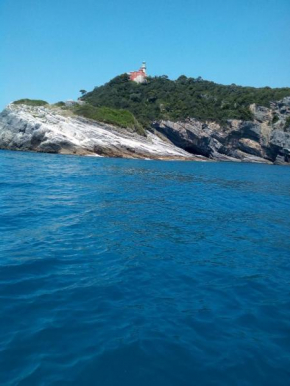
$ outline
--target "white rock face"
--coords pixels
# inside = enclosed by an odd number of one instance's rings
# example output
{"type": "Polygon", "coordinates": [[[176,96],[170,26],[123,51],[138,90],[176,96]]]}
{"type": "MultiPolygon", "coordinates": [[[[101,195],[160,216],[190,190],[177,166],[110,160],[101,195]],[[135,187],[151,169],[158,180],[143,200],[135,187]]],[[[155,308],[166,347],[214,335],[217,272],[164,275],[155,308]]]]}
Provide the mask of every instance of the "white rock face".
{"type": "Polygon", "coordinates": [[[14,105],[10,104],[0,115],[0,149],[4,149],[69,154],[106,156],[131,158],[203,160],[204,158],[200,156],[195,156],[177,147],[156,135],[147,131],[147,137],[108,125],[95,122],[84,118],[72,116],[64,116],[62,110],[55,110],[45,107],[32,107],[24,105],[14,105]]]}

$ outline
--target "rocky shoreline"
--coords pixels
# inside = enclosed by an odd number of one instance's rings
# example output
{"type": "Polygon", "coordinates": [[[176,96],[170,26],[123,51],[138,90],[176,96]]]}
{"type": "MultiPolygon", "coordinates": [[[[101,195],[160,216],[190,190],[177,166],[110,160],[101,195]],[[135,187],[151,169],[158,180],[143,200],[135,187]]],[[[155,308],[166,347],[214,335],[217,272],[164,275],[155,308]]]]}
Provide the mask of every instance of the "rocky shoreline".
{"type": "Polygon", "coordinates": [[[0,149],[42,152],[49,153],[84,155],[94,155],[110,157],[159,159],[202,160],[206,158],[202,156],[195,156],[174,145],[169,141],[162,140],[158,135],[148,132],[146,137],[109,125],[100,123],[84,118],[70,115],[66,116],[68,112],[57,109],[51,109],[47,107],[34,107],[23,105],[16,105],[10,104],[0,115],[0,149]]]}
{"type": "Polygon", "coordinates": [[[280,101],[272,103],[270,108],[254,105],[250,106],[254,121],[229,120],[225,125],[214,122],[203,122],[190,118],[183,122],[160,121],[152,123],[152,131],[147,131],[145,137],[130,131],[76,116],[60,109],[48,107],[37,107],[10,104],[0,115],[0,149],[30,151],[51,153],[131,158],[171,160],[187,160],[204,161],[208,160],[263,163],[272,164],[290,164],[290,127],[288,123],[290,115],[290,96],[280,101]]]}
{"type": "Polygon", "coordinates": [[[281,101],[271,104],[271,108],[254,105],[249,106],[254,117],[253,121],[230,120],[223,126],[214,122],[201,122],[195,119],[188,119],[184,122],[174,122],[166,121],[156,122],[152,125],[174,144],[179,147],[191,153],[202,155],[210,159],[224,161],[235,161],[282,164],[290,164],[290,122],[287,126],[287,118],[290,117],[290,96],[281,101]]]}

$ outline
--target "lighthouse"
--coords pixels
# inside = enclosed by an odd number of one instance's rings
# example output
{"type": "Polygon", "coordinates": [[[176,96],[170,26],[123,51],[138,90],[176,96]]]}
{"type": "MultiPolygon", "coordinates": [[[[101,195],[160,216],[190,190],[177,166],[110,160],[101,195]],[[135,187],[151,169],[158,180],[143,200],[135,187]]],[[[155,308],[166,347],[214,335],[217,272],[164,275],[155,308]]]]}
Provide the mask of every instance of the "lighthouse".
{"type": "Polygon", "coordinates": [[[133,71],[128,74],[131,80],[135,82],[140,84],[141,83],[145,83],[146,81],[147,76],[146,69],[147,71],[146,62],[144,61],[141,66],[139,70],[137,71],[133,71]]]}
{"type": "Polygon", "coordinates": [[[146,62],[144,61],[143,60],[142,64],[141,68],[140,68],[146,76],[146,62]]]}

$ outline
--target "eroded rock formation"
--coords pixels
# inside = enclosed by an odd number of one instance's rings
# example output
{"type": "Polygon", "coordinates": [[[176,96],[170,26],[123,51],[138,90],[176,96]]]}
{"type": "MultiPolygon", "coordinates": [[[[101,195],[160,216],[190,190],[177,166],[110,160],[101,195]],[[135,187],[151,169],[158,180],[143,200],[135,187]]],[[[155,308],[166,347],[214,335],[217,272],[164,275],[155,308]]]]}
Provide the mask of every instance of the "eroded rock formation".
{"type": "Polygon", "coordinates": [[[230,120],[224,125],[213,122],[203,122],[190,118],[183,122],[176,122],[166,121],[154,122],[152,132],[147,131],[147,136],[143,137],[133,132],[72,115],[69,111],[47,107],[32,107],[24,105],[9,105],[0,115],[0,148],[5,149],[81,155],[95,155],[113,157],[160,159],[209,160],[290,164],[290,96],[282,100],[271,104],[270,108],[258,106],[254,104],[250,106],[254,119],[250,121],[230,120]]]}
{"type": "Polygon", "coordinates": [[[51,109],[46,107],[32,107],[24,105],[16,105],[10,104],[0,115],[0,148],[4,149],[53,153],[84,155],[95,155],[113,157],[138,158],[161,159],[185,159],[202,160],[203,157],[195,156],[174,145],[169,141],[165,141],[155,134],[147,132],[147,137],[108,125],[95,122],[84,118],[73,116],[62,116],[68,112],[55,109],[51,109]]]}
{"type": "Polygon", "coordinates": [[[261,107],[254,104],[250,106],[251,111],[254,117],[253,121],[230,120],[224,125],[211,122],[201,122],[195,119],[189,119],[184,122],[178,122],[162,121],[154,123],[154,128],[163,134],[175,145],[193,154],[199,154],[214,160],[221,160],[269,163],[286,164],[290,163],[290,128],[287,124],[287,119],[290,115],[290,96],[276,103],[272,103],[270,108],[261,107]]]}

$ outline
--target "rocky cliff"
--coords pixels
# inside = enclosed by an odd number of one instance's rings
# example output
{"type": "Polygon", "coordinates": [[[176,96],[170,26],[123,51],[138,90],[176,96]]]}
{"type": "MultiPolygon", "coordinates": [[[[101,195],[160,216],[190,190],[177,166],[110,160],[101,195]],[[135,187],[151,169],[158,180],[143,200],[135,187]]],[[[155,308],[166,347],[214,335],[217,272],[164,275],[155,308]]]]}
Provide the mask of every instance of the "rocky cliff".
{"type": "Polygon", "coordinates": [[[138,158],[159,159],[174,159],[203,160],[202,156],[195,156],[174,145],[169,141],[163,140],[157,135],[148,132],[146,137],[109,125],[98,123],[94,121],[72,115],[69,111],[46,107],[34,107],[23,105],[16,105],[10,104],[0,115],[0,149],[31,151],[51,153],[104,156],[113,157],[138,158]]]}
{"type": "Polygon", "coordinates": [[[147,131],[146,137],[115,127],[72,115],[69,111],[48,107],[34,107],[23,105],[9,105],[0,115],[0,148],[5,149],[81,155],[95,155],[113,157],[161,159],[210,160],[256,162],[282,164],[290,164],[290,96],[278,102],[273,102],[269,108],[258,106],[253,104],[249,107],[254,117],[253,121],[229,120],[223,125],[213,122],[202,122],[195,119],[189,118],[182,122],[160,121],[154,122],[152,132],[147,131]]]}
{"type": "Polygon", "coordinates": [[[290,97],[287,97],[278,102],[272,103],[270,108],[263,107],[253,104],[249,107],[254,117],[254,121],[228,120],[226,124],[222,125],[212,122],[201,122],[195,119],[188,119],[183,122],[160,121],[153,124],[154,128],[163,134],[174,144],[190,153],[202,155],[211,159],[220,160],[270,163],[281,164],[290,164],[290,97]]]}

